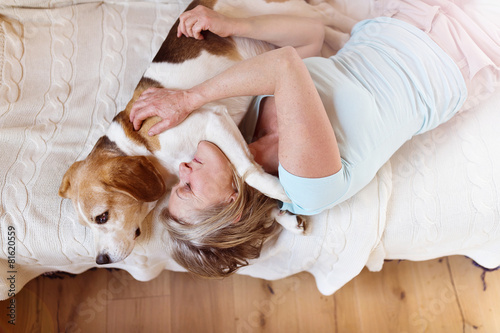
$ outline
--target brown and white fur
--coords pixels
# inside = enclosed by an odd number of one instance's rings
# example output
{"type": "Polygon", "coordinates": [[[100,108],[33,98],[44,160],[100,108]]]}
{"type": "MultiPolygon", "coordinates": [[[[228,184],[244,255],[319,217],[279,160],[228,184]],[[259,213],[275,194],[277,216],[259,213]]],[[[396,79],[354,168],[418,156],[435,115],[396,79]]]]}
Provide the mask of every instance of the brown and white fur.
{"type": "MultiPolygon", "coordinates": [[[[208,32],[204,33],[204,40],[176,36],[178,20],[172,28],[153,61],[137,86],[133,96],[126,108],[115,117],[104,136],[100,138],[92,151],[85,160],[74,163],[64,175],[59,192],[60,196],[71,199],[81,223],[91,228],[95,238],[97,264],[115,263],[126,258],[132,251],[144,220],[160,198],[164,196],[175,177],[179,163],[190,159],[192,152],[187,148],[196,146],[202,133],[209,131],[208,120],[213,114],[228,113],[235,123],[239,123],[248,107],[251,97],[232,98],[207,105],[195,112],[177,127],[153,137],[147,135],[149,128],[159,119],[151,118],[145,121],[139,131],[134,131],[129,119],[130,110],[135,100],[149,87],[164,87],[172,89],[184,89],[189,88],[210,78],[239,61],[249,58],[273,48],[269,43],[243,38],[222,38],[208,32]]],[[[276,13],[284,13],[325,18],[325,9],[309,5],[301,0],[280,1],[248,0],[195,0],[189,5],[188,10],[202,4],[228,16],[247,16],[276,13]]]]}

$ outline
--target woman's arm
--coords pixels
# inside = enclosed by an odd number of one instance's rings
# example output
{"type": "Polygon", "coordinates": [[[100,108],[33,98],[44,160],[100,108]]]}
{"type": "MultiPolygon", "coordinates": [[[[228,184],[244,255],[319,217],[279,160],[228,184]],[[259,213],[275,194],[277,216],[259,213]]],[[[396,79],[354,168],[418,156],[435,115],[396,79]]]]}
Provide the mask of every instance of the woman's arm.
{"type": "Polygon", "coordinates": [[[336,139],[322,102],[306,67],[295,49],[291,47],[283,47],[260,55],[237,64],[218,75],[189,90],[177,91],[167,91],[159,90],[158,94],[163,94],[165,108],[158,109],[150,108],[141,108],[140,103],[148,103],[142,96],[131,111],[131,120],[134,124],[134,128],[138,129],[144,119],[156,115],[164,119],[151,129],[153,135],[178,124],[193,111],[210,102],[231,97],[270,94],[274,94],[278,120],[279,148],[279,162],[289,172],[299,177],[316,178],[332,175],[341,169],[341,161],[336,139]]]}
{"type": "Polygon", "coordinates": [[[266,15],[243,18],[233,18],[227,17],[206,7],[199,5],[193,9],[182,14],[179,18],[178,37],[182,35],[199,39],[203,39],[202,31],[208,30],[222,37],[234,36],[251,38],[268,42],[279,47],[290,46],[294,47],[302,58],[319,55],[323,44],[325,31],[322,21],[310,18],[285,15],[266,15]]]}

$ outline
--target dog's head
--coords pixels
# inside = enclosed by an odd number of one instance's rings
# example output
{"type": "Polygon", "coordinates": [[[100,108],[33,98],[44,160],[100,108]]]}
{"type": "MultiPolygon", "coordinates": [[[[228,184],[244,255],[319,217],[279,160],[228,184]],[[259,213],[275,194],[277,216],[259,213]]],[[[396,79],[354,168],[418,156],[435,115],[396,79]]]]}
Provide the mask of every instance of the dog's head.
{"type": "Polygon", "coordinates": [[[132,251],[135,244],[135,239],[140,235],[142,222],[153,208],[156,202],[166,191],[165,184],[161,175],[153,163],[143,156],[117,156],[95,148],[86,160],[74,163],[64,175],[59,191],[60,196],[71,199],[78,216],[80,223],[91,228],[94,233],[97,253],[96,264],[106,264],[120,261],[126,258],[132,251]]]}

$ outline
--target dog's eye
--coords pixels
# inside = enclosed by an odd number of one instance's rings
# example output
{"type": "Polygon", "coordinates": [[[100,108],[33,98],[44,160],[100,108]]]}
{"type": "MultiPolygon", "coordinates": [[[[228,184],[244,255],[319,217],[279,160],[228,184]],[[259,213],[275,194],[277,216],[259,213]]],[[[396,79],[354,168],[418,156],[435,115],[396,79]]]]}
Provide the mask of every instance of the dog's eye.
{"type": "Polygon", "coordinates": [[[109,213],[108,211],[104,212],[104,213],[97,216],[96,215],[95,222],[98,224],[103,224],[107,222],[109,217],[109,213]]]}

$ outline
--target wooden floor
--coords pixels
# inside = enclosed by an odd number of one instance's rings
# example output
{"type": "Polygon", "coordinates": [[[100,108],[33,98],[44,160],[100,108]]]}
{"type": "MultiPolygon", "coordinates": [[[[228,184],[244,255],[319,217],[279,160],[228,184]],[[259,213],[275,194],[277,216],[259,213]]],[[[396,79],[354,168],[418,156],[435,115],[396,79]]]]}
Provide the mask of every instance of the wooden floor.
{"type": "Polygon", "coordinates": [[[500,271],[486,272],[464,257],[451,257],[425,262],[392,261],[386,262],[381,272],[373,273],[365,270],[357,277],[332,296],[322,296],[317,290],[312,276],[304,273],[278,281],[266,281],[238,275],[221,281],[195,279],[184,273],[164,272],[157,278],[149,282],[134,281],[125,271],[92,270],[75,277],[66,276],[62,279],[38,278],[30,282],[16,297],[16,327],[7,323],[7,300],[0,303],[0,331],[5,332],[176,332],[184,333],[197,332],[363,332],[445,332],[500,332],[500,271]]]}

